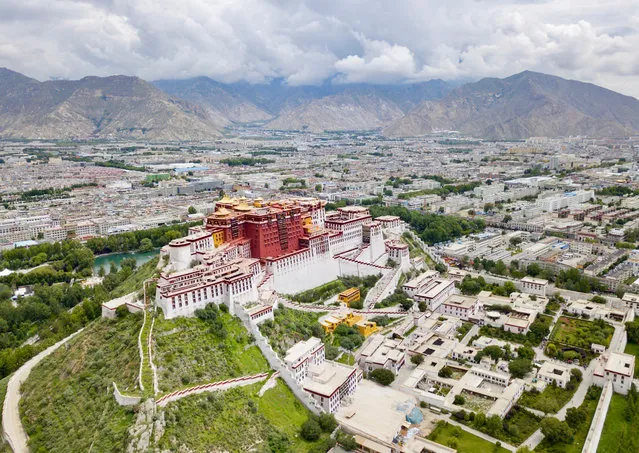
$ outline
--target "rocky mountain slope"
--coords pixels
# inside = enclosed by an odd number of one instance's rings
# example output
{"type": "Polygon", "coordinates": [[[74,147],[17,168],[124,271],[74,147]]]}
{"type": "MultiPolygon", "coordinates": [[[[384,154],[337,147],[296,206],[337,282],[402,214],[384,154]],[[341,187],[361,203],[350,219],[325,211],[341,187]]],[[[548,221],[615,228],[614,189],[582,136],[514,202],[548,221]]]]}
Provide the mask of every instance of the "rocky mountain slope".
{"type": "Polygon", "coordinates": [[[211,115],[226,125],[232,122],[239,123],[249,123],[269,120],[273,118],[272,114],[256,105],[238,90],[234,90],[207,77],[199,77],[185,80],[163,80],[152,82],[155,86],[175,97],[199,104],[209,111],[211,115]]]}
{"type": "Polygon", "coordinates": [[[152,85],[136,77],[117,76],[105,77],[88,77],[75,81],[54,81],[40,82],[9,70],[0,68],[0,137],[56,139],[85,138],[122,138],[156,140],[201,140],[219,136],[220,124],[203,108],[168,95],[152,85]]]}
{"type": "Polygon", "coordinates": [[[382,129],[387,136],[416,136],[444,130],[455,130],[482,138],[515,139],[537,136],[553,137],[575,135],[602,136],[623,136],[639,133],[639,100],[594,85],[528,71],[504,79],[488,78],[453,89],[451,84],[438,80],[415,84],[393,85],[341,84],[330,81],[318,86],[289,86],[280,79],[264,84],[233,83],[224,84],[205,77],[180,80],[162,80],[149,83],[133,76],[89,77],[74,81],[63,80],[42,82],[0,67],[0,138],[41,138],[45,139],[100,138],[159,140],[204,140],[219,136],[222,128],[235,123],[253,123],[269,129],[325,131],[382,129]]]}
{"type": "Polygon", "coordinates": [[[244,83],[222,84],[205,77],[183,80],[160,80],[152,83],[173,96],[202,104],[213,114],[235,123],[264,122],[267,129],[296,130],[306,129],[315,131],[332,130],[368,130],[382,127],[396,120],[423,101],[429,99],[439,99],[450,91],[450,85],[440,80],[404,85],[339,84],[330,82],[317,86],[291,86],[278,79],[266,84],[250,84],[244,83]]]}
{"type": "Polygon", "coordinates": [[[601,136],[624,136],[639,132],[639,100],[595,85],[527,71],[504,79],[488,78],[459,87],[439,101],[426,101],[403,117],[384,129],[385,134],[391,136],[415,136],[443,130],[456,130],[482,138],[515,139],[537,136],[554,137],[576,135],[601,136]]]}
{"type": "Polygon", "coordinates": [[[283,109],[276,119],[266,124],[266,128],[285,130],[295,130],[308,129],[316,132],[346,130],[371,130],[386,126],[403,117],[405,113],[425,100],[438,99],[444,96],[450,89],[446,83],[438,80],[410,85],[398,85],[394,86],[354,85],[338,86],[338,93],[299,103],[299,105],[283,109]]]}
{"type": "Polygon", "coordinates": [[[351,96],[341,94],[313,100],[299,107],[286,110],[274,120],[266,124],[265,128],[280,130],[310,130],[316,132],[343,130],[370,130],[384,126],[402,117],[404,112],[394,103],[376,96],[351,96]]]}

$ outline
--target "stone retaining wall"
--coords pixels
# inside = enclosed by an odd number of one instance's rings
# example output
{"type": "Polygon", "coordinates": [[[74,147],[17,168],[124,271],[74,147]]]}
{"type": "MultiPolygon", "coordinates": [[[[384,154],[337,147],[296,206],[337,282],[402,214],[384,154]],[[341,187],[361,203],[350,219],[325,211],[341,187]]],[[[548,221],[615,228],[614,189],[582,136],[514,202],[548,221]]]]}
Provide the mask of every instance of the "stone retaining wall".
{"type": "Polygon", "coordinates": [[[120,392],[115,382],[113,382],[113,388],[114,388],[113,392],[116,402],[121,406],[134,406],[140,403],[142,398],[140,397],[125,395],[120,392]]]}

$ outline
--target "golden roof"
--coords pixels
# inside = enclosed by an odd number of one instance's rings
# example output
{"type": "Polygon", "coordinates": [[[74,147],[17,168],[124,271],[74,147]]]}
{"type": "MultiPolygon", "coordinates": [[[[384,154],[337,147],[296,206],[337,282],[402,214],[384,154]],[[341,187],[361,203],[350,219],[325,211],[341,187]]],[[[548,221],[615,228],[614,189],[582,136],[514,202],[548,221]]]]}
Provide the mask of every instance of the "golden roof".
{"type": "Polygon", "coordinates": [[[231,212],[229,210],[224,207],[221,207],[215,211],[214,215],[218,217],[222,217],[230,215],[231,212]]]}
{"type": "Polygon", "coordinates": [[[234,207],[235,210],[238,211],[251,211],[253,208],[244,202],[242,202],[242,203],[234,207]]]}

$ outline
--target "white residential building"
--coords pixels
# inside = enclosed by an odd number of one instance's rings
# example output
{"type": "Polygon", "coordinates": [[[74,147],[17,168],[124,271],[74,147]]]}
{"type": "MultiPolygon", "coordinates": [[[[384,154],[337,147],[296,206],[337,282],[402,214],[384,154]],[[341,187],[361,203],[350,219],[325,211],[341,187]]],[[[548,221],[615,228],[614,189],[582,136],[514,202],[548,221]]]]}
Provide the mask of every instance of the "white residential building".
{"type": "Polygon", "coordinates": [[[534,321],[536,316],[536,312],[534,310],[518,309],[512,311],[509,315],[506,321],[503,326],[504,330],[514,333],[521,334],[525,335],[534,321]]]}
{"type": "Polygon", "coordinates": [[[452,295],[445,300],[439,307],[437,311],[443,314],[457,317],[464,320],[468,320],[469,318],[474,317],[481,308],[481,304],[476,297],[472,297],[460,295],[452,295]]]}
{"type": "Polygon", "coordinates": [[[302,384],[304,390],[310,394],[323,409],[326,413],[334,413],[341,407],[343,400],[354,393],[358,384],[362,377],[362,373],[357,368],[351,367],[335,362],[326,361],[319,365],[311,365],[309,368],[309,374],[302,384]]]}
{"type": "Polygon", "coordinates": [[[435,311],[438,309],[445,299],[454,294],[456,290],[454,281],[445,279],[434,279],[423,287],[420,290],[414,297],[415,301],[420,302],[426,302],[426,303],[431,311],[435,311]]]}
{"type": "Polygon", "coordinates": [[[632,384],[635,364],[635,357],[629,354],[612,352],[608,355],[603,355],[599,357],[598,361],[593,374],[593,384],[603,387],[606,382],[612,382],[613,389],[616,393],[627,394],[632,384]]]}
{"type": "Polygon", "coordinates": [[[396,375],[405,363],[406,349],[402,341],[385,338],[383,335],[377,334],[370,338],[366,345],[359,351],[359,355],[358,362],[361,368],[367,372],[382,368],[390,370],[396,375]]]}
{"type": "Polygon", "coordinates": [[[520,280],[520,284],[523,292],[542,296],[546,296],[548,285],[548,280],[530,277],[526,276],[520,280]]]}
{"type": "Polygon", "coordinates": [[[639,295],[637,294],[629,293],[625,293],[622,299],[626,306],[627,307],[634,310],[635,314],[635,315],[639,315],[639,295]]]}
{"type": "Polygon", "coordinates": [[[298,383],[302,383],[308,375],[308,370],[311,365],[319,365],[325,361],[325,348],[324,343],[318,338],[312,337],[307,340],[298,342],[287,351],[284,360],[287,367],[291,372],[298,383]]]}
{"type": "Polygon", "coordinates": [[[550,385],[554,384],[559,387],[566,388],[566,386],[570,380],[571,375],[570,370],[568,367],[550,362],[544,362],[537,374],[538,379],[550,385]]]}
{"type": "Polygon", "coordinates": [[[545,198],[539,198],[535,204],[547,212],[553,212],[565,208],[570,208],[589,201],[594,198],[594,190],[580,190],[573,192],[569,192],[557,195],[553,195],[545,198]]]}
{"type": "Polygon", "coordinates": [[[473,366],[470,370],[470,374],[480,377],[485,380],[493,384],[496,384],[505,387],[507,387],[510,380],[510,375],[505,373],[498,372],[484,369],[478,366],[473,366]]]}

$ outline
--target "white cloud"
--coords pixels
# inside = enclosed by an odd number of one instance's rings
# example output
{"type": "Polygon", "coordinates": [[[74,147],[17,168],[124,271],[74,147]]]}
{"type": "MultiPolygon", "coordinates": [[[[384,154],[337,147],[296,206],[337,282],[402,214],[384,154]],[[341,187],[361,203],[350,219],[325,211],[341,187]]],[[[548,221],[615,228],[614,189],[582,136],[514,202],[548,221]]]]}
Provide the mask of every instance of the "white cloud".
{"type": "Polygon", "coordinates": [[[117,0],[11,0],[0,2],[0,64],[40,79],[121,73],[138,75],[146,79],[177,78],[205,75],[226,82],[245,80],[255,83],[282,76],[291,84],[318,84],[332,76],[341,82],[387,83],[459,78],[502,77],[527,69],[593,82],[639,97],[639,3],[635,0],[582,0],[577,9],[572,0],[531,1],[513,0],[459,0],[451,3],[440,0],[348,0],[117,0]]]}

